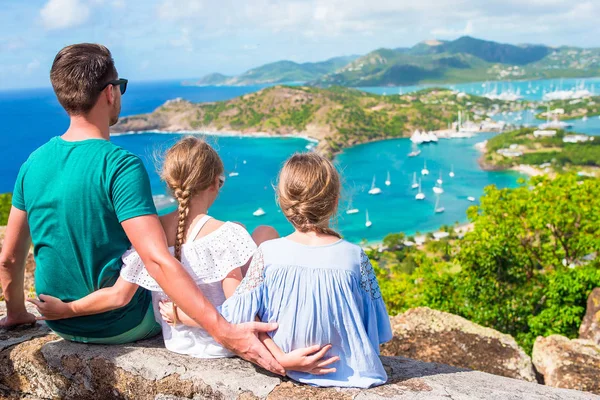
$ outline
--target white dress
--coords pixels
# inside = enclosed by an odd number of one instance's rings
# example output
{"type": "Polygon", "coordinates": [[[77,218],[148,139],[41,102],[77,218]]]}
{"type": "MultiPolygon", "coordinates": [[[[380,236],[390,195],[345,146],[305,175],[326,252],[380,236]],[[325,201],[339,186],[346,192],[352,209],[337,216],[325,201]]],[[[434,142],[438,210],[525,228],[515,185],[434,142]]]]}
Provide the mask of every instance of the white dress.
{"type": "MultiPolygon", "coordinates": [[[[233,270],[246,264],[256,251],[256,246],[252,238],[244,228],[237,224],[230,222],[226,222],[216,230],[204,236],[194,240],[202,228],[211,217],[205,216],[193,228],[189,236],[193,241],[182,244],[181,261],[183,266],[206,297],[215,307],[219,307],[226,299],[222,287],[222,280],[233,270]]],[[[189,327],[180,323],[174,327],[167,324],[161,317],[158,306],[160,301],[168,298],[158,284],[148,273],[137,252],[130,250],[122,256],[123,264],[120,274],[123,279],[152,291],[152,301],[156,320],[161,326],[166,348],[174,352],[200,358],[208,358],[229,357],[234,355],[221,346],[203,328],[189,327]]],[[[173,255],[173,247],[168,248],[173,255]]]]}

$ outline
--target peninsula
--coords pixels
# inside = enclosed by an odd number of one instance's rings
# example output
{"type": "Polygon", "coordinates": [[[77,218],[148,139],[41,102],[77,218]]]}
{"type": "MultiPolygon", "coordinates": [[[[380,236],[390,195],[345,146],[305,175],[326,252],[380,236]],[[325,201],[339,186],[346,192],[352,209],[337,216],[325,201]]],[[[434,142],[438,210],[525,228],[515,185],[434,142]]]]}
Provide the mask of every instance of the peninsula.
{"type": "Polygon", "coordinates": [[[113,133],[149,131],[193,131],[211,133],[226,133],[243,135],[302,136],[319,140],[318,150],[326,155],[331,156],[349,146],[383,139],[407,137],[416,129],[430,131],[448,129],[456,119],[460,110],[464,119],[468,118],[472,121],[484,121],[489,113],[515,109],[520,103],[512,103],[459,93],[444,89],[429,89],[410,94],[386,96],[367,93],[354,89],[335,87],[327,89],[299,86],[274,86],[227,101],[207,103],[192,103],[183,99],[170,100],[151,113],[124,117],[113,128],[113,133]]]}
{"type": "Polygon", "coordinates": [[[549,173],[553,174],[558,172],[575,171],[581,175],[596,176],[600,168],[600,141],[597,137],[560,130],[542,130],[534,128],[523,128],[516,130],[504,132],[487,141],[482,148],[484,152],[480,160],[481,167],[487,170],[518,169],[523,172],[528,169],[536,174],[541,173],[549,173]]]}

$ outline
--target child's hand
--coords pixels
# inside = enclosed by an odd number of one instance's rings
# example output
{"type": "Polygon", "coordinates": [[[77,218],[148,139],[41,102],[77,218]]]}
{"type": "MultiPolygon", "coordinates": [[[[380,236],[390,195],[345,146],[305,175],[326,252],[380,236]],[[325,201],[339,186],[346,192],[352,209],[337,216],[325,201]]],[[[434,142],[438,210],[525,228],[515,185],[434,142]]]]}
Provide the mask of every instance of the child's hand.
{"type": "Polygon", "coordinates": [[[38,299],[27,299],[27,301],[35,305],[37,309],[42,316],[37,318],[39,320],[54,320],[70,318],[76,316],[70,304],[71,303],[66,303],[56,297],[40,294],[38,299]]]}
{"type": "Polygon", "coordinates": [[[285,353],[277,357],[277,361],[287,370],[291,370],[295,371],[304,372],[316,375],[323,375],[336,372],[336,368],[325,368],[340,360],[339,356],[335,356],[325,360],[322,359],[325,355],[332,347],[331,345],[327,345],[322,348],[318,345],[310,347],[296,350],[289,353],[285,353]]]}
{"type": "Polygon", "coordinates": [[[176,312],[174,308],[173,303],[169,301],[161,301],[159,304],[159,310],[162,317],[165,322],[171,326],[174,326],[176,318],[175,313],[176,312]]]}

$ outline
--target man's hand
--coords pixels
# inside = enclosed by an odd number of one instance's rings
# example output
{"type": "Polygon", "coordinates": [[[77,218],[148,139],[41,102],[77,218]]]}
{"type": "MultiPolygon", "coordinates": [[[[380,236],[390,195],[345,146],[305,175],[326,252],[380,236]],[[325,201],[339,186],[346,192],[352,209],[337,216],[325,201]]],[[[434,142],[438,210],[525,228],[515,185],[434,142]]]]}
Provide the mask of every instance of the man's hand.
{"type": "Polygon", "coordinates": [[[331,345],[327,345],[322,348],[319,344],[311,347],[295,350],[288,353],[283,353],[278,359],[278,360],[286,370],[290,370],[309,373],[316,375],[323,375],[336,372],[336,368],[325,368],[341,359],[337,356],[331,357],[325,360],[323,360],[324,355],[333,347],[331,345]]]}
{"type": "Polygon", "coordinates": [[[36,320],[36,316],[35,315],[25,311],[25,312],[13,315],[9,314],[0,320],[0,328],[5,329],[9,329],[17,327],[23,325],[31,325],[35,324],[36,320]]]}
{"type": "Polygon", "coordinates": [[[75,315],[70,305],[55,297],[47,295],[40,294],[38,299],[27,299],[27,301],[35,305],[37,309],[43,317],[38,317],[38,320],[55,320],[71,318],[75,315]]]}
{"type": "Polygon", "coordinates": [[[267,370],[280,375],[285,375],[285,369],[277,362],[273,356],[259,339],[257,334],[270,332],[277,329],[278,325],[274,323],[251,322],[236,325],[228,324],[227,329],[221,330],[222,334],[214,338],[218,341],[225,347],[240,357],[248,361],[258,365],[267,370]]]}

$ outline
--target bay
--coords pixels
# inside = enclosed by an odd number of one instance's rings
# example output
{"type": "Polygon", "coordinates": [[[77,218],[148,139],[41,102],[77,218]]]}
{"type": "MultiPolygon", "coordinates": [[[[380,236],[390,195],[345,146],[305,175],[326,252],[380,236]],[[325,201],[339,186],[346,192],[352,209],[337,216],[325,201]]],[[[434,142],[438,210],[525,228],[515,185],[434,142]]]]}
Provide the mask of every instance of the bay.
{"type": "MultiPolygon", "coordinates": [[[[347,150],[335,159],[344,181],[344,192],[336,225],[346,238],[354,242],[381,240],[387,233],[403,231],[409,234],[437,229],[440,225],[466,221],[465,211],[471,204],[466,197],[479,197],[487,185],[494,184],[500,187],[515,186],[519,175],[512,172],[488,172],[480,170],[477,164],[478,152],[472,146],[477,142],[483,140],[493,134],[482,134],[472,139],[441,140],[439,144],[423,145],[421,156],[413,158],[406,157],[411,148],[409,139],[389,140],[357,146],[347,150]],[[425,159],[431,172],[423,181],[423,190],[428,197],[419,203],[414,199],[415,191],[410,188],[413,172],[419,172],[425,159]],[[441,170],[445,192],[440,199],[446,212],[440,214],[434,213],[435,198],[432,189],[441,170]],[[374,177],[383,193],[373,197],[367,193],[374,177]],[[345,213],[349,201],[361,211],[351,215],[345,213]],[[369,229],[365,227],[367,209],[373,224],[369,229]],[[392,182],[390,187],[384,185],[388,171],[392,182]],[[452,180],[448,175],[453,164],[456,176],[452,180]]],[[[282,163],[293,153],[306,150],[307,141],[299,138],[246,138],[219,136],[208,136],[207,140],[214,145],[223,159],[228,172],[239,172],[238,176],[229,178],[211,212],[217,218],[242,222],[251,230],[261,224],[273,225],[283,234],[291,232],[291,228],[277,207],[273,186],[282,163]],[[263,208],[266,214],[258,219],[251,214],[258,208],[263,208]]],[[[68,119],[50,88],[42,89],[0,92],[0,116],[3,122],[0,138],[3,144],[0,148],[0,193],[11,191],[20,166],[35,149],[54,136],[62,134],[68,126],[68,119]]],[[[225,100],[258,90],[263,87],[187,87],[173,82],[132,82],[123,100],[122,116],[149,112],[170,99],[181,97],[193,101],[210,101],[225,100]]],[[[157,173],[157,160],[166,148],[181,138],[181,134],[146,133],[112,137],[115,143],[141,156],[150,174],[153,193],[160,200],[161,212],[166,212],[175,207],[165,196],[167,192],[157,173]]]]}

